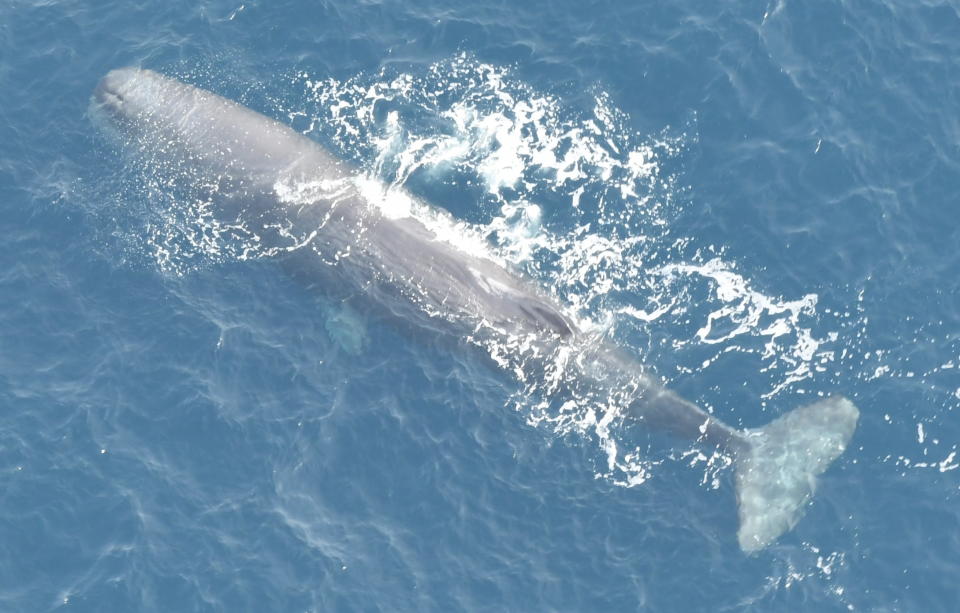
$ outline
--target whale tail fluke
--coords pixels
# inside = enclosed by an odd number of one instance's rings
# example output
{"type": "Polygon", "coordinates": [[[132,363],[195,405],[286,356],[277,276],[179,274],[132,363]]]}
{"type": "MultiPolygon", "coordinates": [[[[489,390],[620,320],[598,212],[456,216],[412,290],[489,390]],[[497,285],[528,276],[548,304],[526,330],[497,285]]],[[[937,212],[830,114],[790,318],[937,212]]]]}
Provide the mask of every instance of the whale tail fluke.
{"type": "Polygon", "coordinates": [[[752,553],[763,549],[793,527],[800,518],[815,490],[817,477],[844,451],[856,427],[859,411],[851,401],[841,396],[833,396],[789,412],[763,427],[745,431],[743,440],[746,444],[736,452],[735,479],[740,525],[737,539],[744,552],[752,553]]]}

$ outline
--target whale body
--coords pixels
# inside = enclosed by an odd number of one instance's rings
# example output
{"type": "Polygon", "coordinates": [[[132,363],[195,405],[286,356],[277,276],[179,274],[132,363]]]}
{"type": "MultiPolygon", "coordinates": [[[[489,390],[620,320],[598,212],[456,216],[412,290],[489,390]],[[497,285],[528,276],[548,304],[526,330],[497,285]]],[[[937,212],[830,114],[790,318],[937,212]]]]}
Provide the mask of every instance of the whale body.
{"type": "Polygon", "coordinates": [[[757,552],[774,542],[798,522],[814,492],[816,479],[847,448],[860,414],[852,401],[836,394],[788,412],[763,427],[738,431],[670,390],[623,351],[585,333],[546,290],[483,254],[440,236],[415,215],[388,215],[371,201],[370,187],[357,169],[293,129],[226,98],[141,67],[109,71],[95,89],[90,108],[104,127],[119,134],[123,148],[141,159],[169,165],[174,182],[203,182],[207,194],[216,199],[218,215],[257,234],[267,253],[274,253],[296,276],[352,297],[374,302],[425,329],[478,340],[487,347],[496,347],[494,360],[521,378],[542,376],[548,356],[565,355],[577,382],[553,386],[553,393],[561,395],[582,381],[620,397],[628,415],[647,425],[731,454],[739,515],[738,544],[747,553],[757,552]]]}

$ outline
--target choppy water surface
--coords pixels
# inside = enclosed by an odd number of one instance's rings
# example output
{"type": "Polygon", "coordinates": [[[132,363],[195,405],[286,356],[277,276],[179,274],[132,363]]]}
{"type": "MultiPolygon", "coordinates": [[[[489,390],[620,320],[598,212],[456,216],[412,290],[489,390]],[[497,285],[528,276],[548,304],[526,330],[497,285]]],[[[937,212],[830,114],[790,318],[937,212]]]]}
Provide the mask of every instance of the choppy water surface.
{"type": "Polygon", "coordinates": [[[949,4],[800,3],[470,5],[452,3],[108,4],[16,2],[0,9],[0,427],[0,604],[4,610],[273,611],[431,610],[872,611],[952,610],[957,598],[960,364],[956,195],[960,186],[959,9],[949,4]],[[824,477],[805,518],[775,546],[750,557],[739,551],[730,459],[626,426],[589,402],[553,403],[547,381],[518,382],[476,354],[330,304],[325,294],[299,285],[247,233],[218,224],[207,203],[162,182],[163,173],[123,157],[88,114],[89,93],[108,69],[140,64],[236,99],[315,138],[386,186],[383,207],[413,207],[402,188],[439,207],[419,213],[466,248],[482,250],[542,283],[588,330],[613,340],[683,394],[738,427],[754,427],[827,393],[844,393],[861,407],[861,422],[851,446],[824,477]]]}

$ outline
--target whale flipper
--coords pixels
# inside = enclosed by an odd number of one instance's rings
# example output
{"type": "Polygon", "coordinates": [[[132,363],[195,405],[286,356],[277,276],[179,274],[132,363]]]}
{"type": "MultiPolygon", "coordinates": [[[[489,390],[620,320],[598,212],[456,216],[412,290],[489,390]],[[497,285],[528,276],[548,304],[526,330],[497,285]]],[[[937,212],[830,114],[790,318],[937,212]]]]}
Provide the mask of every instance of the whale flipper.
{"type": "Polygon", "coordinates": [[[327,305],[325,310],[324,326],[331,340],[349,355],[359,355],[368,344],[368,336],[366,324],[362,316],[345,303],[337,306],[327,305]]]}
{"type": "Polygon", "coordinates": [[[743,552],[752,553],[763,549],[793,527],[803,514],[807,503],[815,491],[817,477],[844,451],[856,427],[859,411],[851,401],[841,396],[833,396],[789,412],[763,427],[745,431],[743,440],[747,444],[736,452],[735,479],[740,523],[738,540],[743,552]]]}

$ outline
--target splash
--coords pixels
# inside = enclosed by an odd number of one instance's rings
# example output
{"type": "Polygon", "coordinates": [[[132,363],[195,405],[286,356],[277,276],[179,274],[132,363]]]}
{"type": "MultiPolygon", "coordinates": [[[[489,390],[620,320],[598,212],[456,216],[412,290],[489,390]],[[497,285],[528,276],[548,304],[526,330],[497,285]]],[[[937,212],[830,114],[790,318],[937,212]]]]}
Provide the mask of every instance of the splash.
{"type": "MultiPolygon", "coordinates": [[[[679,363],[661,374],[669,381],[710,370],[721,355],[736,352],[759,360],[758,371],[768,373],[768,387],[761,396],[768,400],[810,379],[834,358],[829,348],[839,335],[834,331],[818,334],[817,294],[787,300],[761,291],[722,254],[671,233],[670,224],[688,203],[687,189],[679,184],[685,153],[696,141],[695,119],[678,129],[668,127],[652,137],[632,131],[630,118],[615,107],[607,94],[594,90],[589,108],[570,108],[559,96],[542,92],[514,77],[511,70],[461,55],[418,72],[383,72],[342,80],[295,74],[290,81],[304,92],[310,110],[288,109],[290,121],[308,119],[304,132],[334,143],[383,182],[396,188],[430,184],[456,185],[473,200],[466,213],[473,223],[460,222],[454,232],[484,237],[493,256],[524,271],[551,289],[576,320],[599,339],[609,336],[637,339],[654,364],[665,353],[707,355],[694,370],[679,363]],[[669,341],[652,341],[649,329],[658,325],[670,329],[669,341]]],[[[561,435],[573,434],[597,441],[605,461],[598,465],[598,475],[628,486],[645,482],[660,461],[625,436],[621,413],[626,400],[599,396],[570,383],[577,373],[570,356],[557,355],[542,381],[525,381],[516,403],[531,423],[548,426],[561,435]],[[560,385],[567,385],[562,401],[551,400],[560,385]]],[[[704,484],[716,488],[718,471],[729,463],[727,458],[700,456],[691,451],[677,456],[704,467],[704,484]]],[[[513,345],[486,348],[507,370],[522,371],[510,358],[524,345],[520,339],[513,345]]]]}
{"type": "MultiPolygon", "coordinates": [[[[640,360],[655,365],[667,384],[723,371],[718,358],[740,354],[750,359],[749,369],[766,375],[762,397],[767,400],[797,390],[834,360],[837,331],[821,332],[816,293],[788,299],[767,294],[722,251],[671,229],[677,217],[696,202],[681,181],[686,155],[696,144],[696,118],[653,135],[636,133],[628,116],[599,88],[589,94],[589,105],[568,105],[561,95],[542,92],[514,76],[512,70],[461,55],[429,66],[402,70],[395,67],[342,80],[299,72],[288,77],[283,96],[267,96],[268,114],[284,118],[303,134],[329,145],[361,169],[356,188],[389,216],[416,216],[442,239],[520,270],[550,289],[569,314],[598,343],[611,336],[640,360]],[[426,206],[417,194],[424,193],[444,208],[426,206]]],[[[730,459],[681,450],[659,455],[623,421],[623,411],[630,399],[629,386],[614,392],[577,385],[577,356],[560,353],[551,357],[544,376],[534,381],[523,375],[522,362],[531,352],[529,338],[484,345],[489,354],[522,383],[513,403],[530,422],[597,447],[597,476],[628,487],[645,482],[663,461],[673,459],[704,468],[703,485],[713,488],[730,459]]],[[[196,189],[174,190],[168,177],[190,178],[188,168],[146,164],[140,167],[141,191],[150,203],[144,248],[161,270],[179,275],[214,263],[270,256],[278,251],[240,218],[228,224],[214,216],[208,194],[216,189],[216,178],[196,189]]],[[[276,193],[287,204],[307,203],[313,190],[329,186],[282,185],[276,193]]],[[[307,237],[290,235],[283,248],[298,249],[307,237]]],[[[721,407],[726,421],[738,407],[721,407]]],[[[247,92],[262,102],[261,90],[247,92]]],[[[709,396],[699,401],[710,408],[709,396]]]]}

